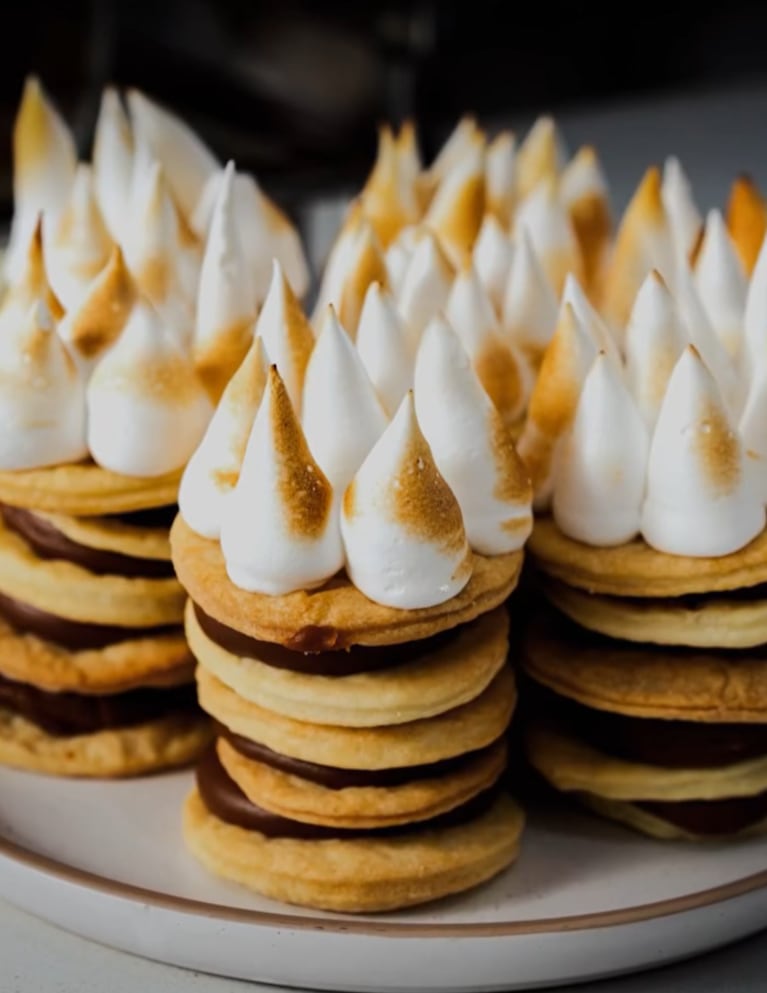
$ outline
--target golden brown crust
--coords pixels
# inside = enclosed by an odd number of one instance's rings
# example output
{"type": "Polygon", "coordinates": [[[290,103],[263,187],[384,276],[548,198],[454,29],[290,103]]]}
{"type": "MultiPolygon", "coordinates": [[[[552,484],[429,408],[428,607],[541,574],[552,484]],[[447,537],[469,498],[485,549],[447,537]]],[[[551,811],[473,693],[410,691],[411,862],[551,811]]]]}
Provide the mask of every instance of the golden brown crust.
{"type": "Polygon", "coordinates": [[[640,539],[619,546],[604,548],[587,545],[563,535],[551,516],[537,518],[528,546],[530,553],[541,570],[559,580],[589,592],[619,596],[648,597],[671,597],[689,594],[732,590],[754,586],[767,581],[767,528],[745,547],[732,554],[720,557],[698,558],[670,555],[655,550],[640,539]]]}
{"type": "Polygon", "coordinates": [[[55,737],[21,717],[0,709],[0,764],[51,775],[97,778],[119,778],[145,774],[188,764],[199,756],[210,741],[211,731],[208,722],[196,715],[173,715],[130,728],[104,730],[92,734],[69,737],[55,737]]]}
{"type": "Polygon", "coordinates": [[[301,760],[347,769],[385,769],[432,763],[486,747],[497,740],[507,729],[516,701],[515,677],[507,665],[484,692],[470,703],[439,716],[402,725],[357,729],[309,724],[284,717],[244,700],[200,666],[197,671],[198,698],[203,709],[233,732],[267,746],[274,751],[301,760]]]}
{"type": "Polygon", "coordinates": [[[189,849],[211,872],[284,902],[343,912],[376,912],[412,906],[469,889],[493,877],[516,860],[525,815],[508,797],[501,796],[486,814],[462,826],[407,834],[394,838],[331,839],[322,841],[272,838],[222,822],[208,811],[195,789],[186,800],[183,819],[184,838],[189,849]]]}
{"type": "Polygon", "coordinates": [[[36,510],[42,510],[72,515],[95,515],[114,514],[175,504],[182,470],[161,476],[150,478],[131,477],[119,475],[89,462],[13,472],[0,472],[0,502],[36,510]]]}
{"type": "Polygon", "coordinates": [[[457,772],[435,778],[416,781],[392,787],[362,787],[334,790],[280,771],[265,764],[248,759],[236,752],[226,740],[220,738],[217,743],[218,755],[227,774],[253,803],[280,816],[308,823],[348,829],[376,829],[430,819],[452,810],[493,786],[503,771],[506,755],[505,744],[501,743],[457,772]]]}
{"type": "Polygon", "coordinates": [[[145,528],[123,523],[121,520],[95,516],[87,517],[77,517],[61,514],[36,511],[37,516],[47,521],[61,533],[75,543],[94,549],[114,552],[132,557],[167,561],[171,559],[169,533],[167,528],[145,528]]]}
{"type": "Polygon", "coordinates": [[[504,664],[508,653],[508,616],[504,608],[497,608],[434,652],[420,660],[394,667],[342,677],[313,675],[276,668],[255,659],[235,656],[209,639],[201,629],[190,600],[186,613],[186,632],[190,647],[200,665],[244,699],[266,709],[303,722],[359,728],[408,723],[451,710],[477,697],[490,683],[504,664]]]}
{"type": "Polygon", "coordinates": [[[318,590],[297,592],[281,596],[269,596],[241,591],[229,581],[219,543],[196,535],[178,515],[170,533],[174,565],[180,580],[192,599],[210,616],[256,639],[289,645],[299,643],[307,628],[326,628],[328,649],[335,647],[339,633],[343,644],[383,645],[418,640],[474,619],[498,606],[508,597],[517,584],[523,558],[523,552],[489,558],[475,554],[473,575],[462,592],[448,601],[430,608],[404,610],[382,606],[369,600],[343,576],[335,577],[318,590]]]}

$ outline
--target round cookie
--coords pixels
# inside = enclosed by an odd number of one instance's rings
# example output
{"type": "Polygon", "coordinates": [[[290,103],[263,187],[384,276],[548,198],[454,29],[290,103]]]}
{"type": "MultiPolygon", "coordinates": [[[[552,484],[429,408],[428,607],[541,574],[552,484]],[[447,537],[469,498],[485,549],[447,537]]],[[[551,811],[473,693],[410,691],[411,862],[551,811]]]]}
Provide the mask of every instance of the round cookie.
{"type": "Polygon", "coordinates": [[[540,570],[567,584],[593,593],[637,597],[672,597],[690,594],[734,590],[758,585],[767,581],[767,529],[745,547],[730,555],[716,558],[697,558],[664,554],[652,548],[640,539],[616,547],[593,547],[563,535],[551,516],[537,518],[527,547],[540,570]]]}
{"type": "Polygon", "coordinates": [[[431,831],[425,830],[392,838],[309,840],[271,838],[224,822],[209,812],[195,789],[186,800],[183,819],[184,838],[189,849],[213,873],[248,887],[268,897],[289,903],[342,912],[370,912],[392,910],[423,903],[474,887],[498,874],[516,859],[525,818],[520,810],[508,797],[501,796],[485,814],[465,824],[431,831]]]}
{"type": "Polygon", "coordinates": [[[0,472],[0,502],[30,509],[77,516],[115,514],[168,505],[176,502],[181,470],[161,476],[150,478],[120,476],[89,461],[81,463],[11,472],[0,472]]]}
{"type": "Polygon", "coordinates": [[[104,778],[129,777],[184,765],[194,761],[208,745],[212,733],[208,722],[196,715],[172,715],[139,725],[126,728],[104,730],[92,734],[64,737],[52,736],[19,715],[0,708],[0,764],[31,771],[61,776],[104,778]]]}
{"type": "Polygon", "coordinates": [[[307,635],[315,650],[333,650],[355,645],[384,645],[419,640],[475,619],[504,602],[516,586],[523,561],[523,552],[517,552],[492,558],[474,555],[474,570],[468,585],[457,596],[434,607],[408,610],[385,607],[368,600],[345,576],[339,575],[316,590],[295,592],[282,596],[268,596],[239,590],[228,578],[219,543],[196,535],[178,515],[171,531],[173,561],[180,581],[191,597],[209,616],[254,638],[305,651],[307,635]]]}
{"type": "Polygon", "coordinates": [[[408,664],[342,677],[305,674],[277,668],[250,658],[242,658],[232,654],[208,638],[199,625],[190,600],[186,610],[186,632],[191,650],[203,667],[243,698],[263,708],[296,720],[317,724],[353,727],[368,727],[408,723],[454,709],[481,694],[504,664],[508,653],[508,616],[504,608],[497,608],[461,630],[446,644],[434,652],[408,664]]]}
{"type": "Polygon", "coordinates": [[[550,612],[537,615],[528,630],[522,650],[523,667],[532,678],[560,695],[571,698],[587,706],[630,716],[727,723],[761,723],[767,721],[767,653],[758,650],[731,655],[725,653],[648,647],[616,641],[585,633],[550,612]]]}
{"type": "Polygon", "coordinates": [[[615,800],[588,794],[580,794],[578,800],[601,816],[621,823],[639,832],[661,840],[704,842],[720,839],[727,839],[752,836],[767,833],[767,818],[736,832],[726,832],[716,835],[695,833],[654,815],[641,807],[626,801],[615,800]]]}
{"type": "Polygon", "coordinates": [[[516,701],[515,681],[511,669],[505,665],[484,692],[469,703],[435,717],[406,724],[368,728],[349,728],[308,724],[279,715],[243,699],[200,666],[197,670],[198,699],[203,709],[231,731],[264,745],[274,751],[297,759],[345,769],[385,769],[432,763],[486,747],[496,741],[507,729],[516,701]]]}
{"type": "Polygon", "coordinates": [[[693,605],[686,599],[625,598],[589,593],[557,581],[548,580],[544,585],[545,595],[556,607],[581,626],[617,639],[671,646],[732,649],[746,649],[767,643],[767,596],[741,599],[724,593],[701,596],[700,602],[693,605]]]}
{"type": "Polygon", "coordinates": [[[37,516],[48,522],[71,541],[92,549],[117,553],[131,557],[167,561],[171,559],[169,532],[167,528],[140,527],[126,523],[118,518],[113,519],[106,517],[79,517],[36,511],[37,516]]]}
{"type": "Polygon", "coordinates": [[[434,818],[459,806],[493,786],[503,772],[506,758],[506,746],[501,743],[469,762],[458,771],[432,779],[419,780],[393,787],[356,787],[337,790],[324,787],[241,756],[224,738],[217,741],[218,756],[225,771],[251,802],[285,818],[315,824],[347,829],[376,829],[434,818]]]}

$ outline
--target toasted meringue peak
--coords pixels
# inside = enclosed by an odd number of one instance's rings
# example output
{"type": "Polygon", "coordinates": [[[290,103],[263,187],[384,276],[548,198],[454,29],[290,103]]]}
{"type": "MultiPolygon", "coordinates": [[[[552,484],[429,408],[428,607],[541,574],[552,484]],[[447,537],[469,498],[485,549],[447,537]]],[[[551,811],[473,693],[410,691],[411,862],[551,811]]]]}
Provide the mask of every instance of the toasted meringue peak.
{"type": "Polygon", "coordinates": [[[87,373],[102,353],[117,340],[125,325],[136,298],[135,286],[126,267],[121,250],[116,244],[106,265],[85,290],[77,305],[66,313],[58,328],[59,335],[69,348],[82,372],[87,373]]]}
{"type": "Polygon", "coordinates": [[[174,114],[152,101],[138,89],[128,90],[127,99],[134,127],[147,141],[155,156],[162,164],[175,200],[181,210],[188,216],[192,214],[199,200],[206,182],[219,167],[218,161],[211,151],[189,126],[174,114]]]}
{"type": "Polygon", "coordinates": [[[133,137],[131,127],[117,91],[110,86],[103,91],[95,132],[93,151],[93,173],[94,187],[99,207],[111,237],[116,241],[121,240],[128,224],[127,212],[130,195],[133,160],[133,137]]]}
{"type": "Polygon", "coordinates": [[[698,238],[702,225],[702,218],[693,197],[691,184],[678,158],[672,156],[665,160],[661,188],[661,196],[671,227],[672,235],[679,258],[687,260],[698,238]]]}
{"type": "Polygon", "coordinates": [[[722,556],[737,551],[761,532],[765,524],[764,498],[756,475],[748,462],[740,440],[729,420],[725,405],[714,380],[694,347],[688,347],[681,356],[670,379],[650,447],[646,496],[642,513],[642,532],[647,542],[658,550],[671,554],[691,556],[722,556]]]}
{"type": "Polygon", "coordinates": [[[386,426],[387,418],[363,364],[349,336],[340,324],[331,305],[307,366],[302,403],[302,425],[305,436],[314,457],[339,498],[386,426]]]}
{"type": "Polygon", "coordinates": [[[255,317],[254,296],[250,270],[241,245],[237,224],[234,191],[234,165],[230,162],[225,171],[208,234],[198,290],[193,352],[196,367],[213,401],[217,402],[230,378],[242,361],[252,342],[255,317]]]}
{"type": "Polygon", "coordinates": [[[591,336],[578,319],[571,304],[566,303],[561,310],[554,335],[544,355],[539,374],[531,395],[526,423],[517,448],[532,478],[536,509],[546,509],[550,502],[555,462],[560,441],[572,423],[583,383],[597,353],[597,349],[591,336]]]}
{"type": "Polygon", "coordinates": [[[42,218],[38,217],[23,252],[20,256],[17,277],[7,288],[0,302],[0,328],[12,328],[25,321],[32,305],[40,300],[44,301],[54,321],[60,320],[64,312],[63,307],[49,284],[44,257],[42,226],[42,218]]]}
{"type": "Polygon", "coordinates": [[[8,281],[16,281],[24,265],[28,244],[40,212],[45,212],[46,217],[54,216],[67,200],[74,177],[77,159],[74,140],[69,129],[46,95],[37,76],[27,76],[13,130],[13,179],[14,213],[4,268],[8,281]]]}
{"type": "Polygon", "coordinates": [[[582,277],[582,258],[572,223],[558,193],[556,182],[544,179],[519,206],[516,216],[515,225],[528,231],[537,255],[557,295],[561,294],[566,277],[570,272],[582,277]]]}
{"type": "Polygon", "coordinates": [[[485,210],[485,155],[483,145],[474,145],[445,177],[435,193],[423,222],[436,233],[454,265],[459,266],[469,257],[480,227],[485,210]]]}
{"type": "Polygon", "coordinates": [[[256,325],[256,334],[261,337],[272,362],[276,364],[295,411],[300,411],[305,372],[315,341],[311,327],[279,263],[275,258],[270,286],[256,325]]]}
{"type": "Polygon", "coordinates": [[[401,292],[404,280],[417,240],[417,228],[412,226],[403,229],[398,236],[389,246],[385,254],[385,264],[389,289],[397,297],[401,292]]]}
{"type": "Polygon", "coordinates": [[[346,555],[346,566],[350,579],[369,599],[387,606],[405,609],[428,607],[449,600],[465,586],[472,572],[472,560],[458,502],[437,468],[430,449],[417,423],[412,392],[406,395],[395,417],[368,456],[344,494],[341,517],[341,527],[346,555]]]}
{"type": "Polygon", "coordinates": [[[494,215],[504,230],[508,232],[515,203],[517,181],[516,172],[516,139],[511,131],[502,131],[488,144],[485,162],[486,211],[494,215]]]}
{"type": "Polygon", "coordinates": [[[619,370],[622,366],[622,361],[620,353],[609,328],[589,300],[577,278],[571,274],[566,277],[562,299],[562,305],[570,304],[583,328],[589,333],[597,349],[605,353],[619,370]]]}
{"type": "Polygon", "coordinates": [[[740,355],[747,288],[746,276],[722,216],[718,210],[712,210],[708,215],[695,271],[695,284],[704,307],[714,329],[731,358],[736,358],[740,355]]]}
{"type": "Polygon", "coordinates": [[[563,143],[554,120],[549,116],[541,116],[536,120],[517,150],[517,190],[519,199],[526,198],[544,180],[555,180],[559,175],[563,163],[562,147],[563,143]]]}
{"type": "Polygon", "coordinates": [[[764,240],[752,272],[747,292],[743,323],[743,330],[746,359],[755,359],[763,353],[767,336],[767,235],[764,240]]]}
{"type": "Polygon", "coordinates": [[[361,193],[362,207],[366,218],[371,224],[382,247],[386,249],[402,228],[414,223],[418,219],[419,207],[416,192],[417,173],[413,173],[413,161],[408,155],[406,142],[404,161],[401,155],[399,143],[388,126],[383,126],[379,132],[378,155],[373,169],[361,193]]]}
{"type": "Polygon", "coordinates": [[[395,144],[399,162],[400,175],[404,181],[414,185],[422,170],[422,164],[415,124],[412,119],[406,119],[402,124],[399,132],[395,137],[395,144]]]}
{"type": "Polygon", "coordinates": [[[386,286],[387,275],[386,264],[373,228],[367,221],[363,220],[337,244],[337,250],[326,268],[312,320],[313,325],[317,327],[322,324],[328,305],[333,305],[341,322],[351,336],[355,337],[365,295],[369,284],[376,281],[386,286]]]}
{"type": "Polygon", "coordinates": [[[453,280],[453,268],[444,253],[438,239],[428,230],[418,241],[407,268],[398,300],[398,307],[405,322],[408,344],[411,354],[415,354],[425,325],[445,306],[453,280]]]}
{"type": "Polygon", "coordinates": [[[237,484],[249,436],[265,389],[269,367],[266,352],[262,340],[256,337],[238,369],[227,385],[201,443],[191,457],[182,477],[179,492],[179,509],[184,519],[192,530],[204,537],[217,539],[220,535],[227,499],[237,484]]]}
{"type": "Polygon", "coordinates": [[[75,305],[86,288],[108,261],[113,245],[95,199],[90,165],[80,163],[77,168],[74,181],[68,201],[49,228],[44,222],[45,244],[50,280],[54,290],[66,309],[75,305]]]}
{"type": "Polygon", "coordinates": [[[29,307],[22,322],[12,330],[5,330],[0,336],[0,417],[4,426],[0,436],[0,470],[21,470],[79,461],[87,455],[86,436],[86,416],[84,386],[70,357],[56,333],[52,317],[44,302],[38,300],[29,307]]]}
{"type": "Polygon", "coordinates": [[[590,146],[582,146],[562,173],[560,190],[562,200],[567,209],[581,250],[584,282],[590,293],[596,295],[600,292],[612,231],[612,218],[606,180],[595,149],[590,146]]]}
{"type": "Polygon", "coordinates": [[[744,175],[737,178],[732,185],[727,207],[726,218],[729,231],[747,276],[751,275],[767,232],[767,203],[751,177],[744,175]]]}
{"type": "Polygon", "coordinates": [[[88,422],[88,443],[92,456],[99,465],[126,476],[150,477],[174,471],[185,464],[200,441],[212,413],[212,408],[190,358],[150,305],[140,300],[134,306],[122,333],[115,344],[96,366],[87,388],[88,422]]]}
{"type": "Polygon", "coordinates": [[[488,293],[497,313],[501,312],[512,263],[513,249],[509,238],[495,215],[488,213],[483,220],[473,251],[473,263],[479,277],[488,293]]]}
{"type": "Polygon", "coordinates": [[[357,351],[370,379],[385,410],[390,416],[396,411],[406,392],[412,387],[413,365],[408,349],[404,323],[397,309],[392,296],[377,283],[373,282],[368,289],[359,323],[356,342],[357,351]]]}
{"type": "Polygon", "coordinates": [[[437,318],[427,326],[417,355],[415,377],[415,400],[417,416],[438,468],[456,497],[461,509],[469,543],[474,550],[485,555],[506,554],[522,547],[532,528],[532,489],[528,475],[515,450],[512,438],[497,409],[486,394],[457,336],[443,319],[437,318]]]}
{"type": "Polygon", "coordinates": [[[687,337],[672,297],[663,279],[654,269],[648,274],[637,295],[626,330],[626,378],[648,430],[653,431],[669,379],[679,357],[687,344],[687,337]]]}
{"type": "Polygon", "coordinates": [[[522,227],[517,233],[512,264],[503,304],[503,327],[513,345],[525,356],[533,372],[537,373],[545,350],[551,339],[556,325],[558,309],[556,295],[538,259],[527,228],[522,227]]]}
{"type": "Polygon", "coordinates": [[[584,383],[571,428],[562,444],[558,460],[552,505],[553,515],[560,529],[570,537],[594,546],[612,546],[630,541],[639,533],[649,445],[647,430],[635,403],[618,369],[604,353],[599,353],[584,383]]]}
{"type": "Polygon", "coordinates": [[[429,169],[429,174],[436,181],[441,181],[467,156],[471,155],[479,145],[483,145],[483,137],[475,118],[470,115],[464,115],[458,122],[442,146],[429,169]]]}
{"type": "Polygon", "coordinates": [[[343,564],[343,552],[332,487],[313,458],[277,369],[271,366],[263,397],[249,437],[236,486],[226,502],[226,511],[221,526],[221,546],[230,580],[241,589],[276,596],[316,587],[339,571],[343,564]]]}
{"type": "Polygon", "coordinates": [[[622,217],[605,284],[602,311],[615,328],[625,328],[636,295],[650,270],[657,269],[666,281],[673,280],[676,266],[673,237],[661,195],[661,176],[659,168],[653,166],[647,170],[622,217]]]}

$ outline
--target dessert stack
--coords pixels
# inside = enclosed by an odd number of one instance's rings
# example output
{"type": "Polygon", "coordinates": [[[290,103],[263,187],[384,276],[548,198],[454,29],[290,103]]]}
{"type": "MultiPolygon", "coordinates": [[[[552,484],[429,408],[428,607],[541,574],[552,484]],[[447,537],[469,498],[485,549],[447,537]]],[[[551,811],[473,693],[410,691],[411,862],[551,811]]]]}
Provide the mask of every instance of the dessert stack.
{"type": "Polygon", "coordinates": [[[411,375],[415,385],[393,409],[374,388],[352,339],[330,307],[316,341],[287,281],[277,269],[251,349],[224,393],[209,428],[184,475],[171,541],[177,575],[189,594],[185,628],[197,662],[199,702],[216,722],[216,745],[201,762],[183,817],[188,848],[213,872],[284,901],[340,911],[373,911],[408,906],[467,889],[493,876],[516,859],[524,818],[498,786],[506,763],[505,735],[516,702],[515,679],[507,663],[509,620],[503,605],[518,581],[524,542],[531,527],[531,489],[502,418],[487,396],[455,332],[441,318],[428,324],[411,375]]]}

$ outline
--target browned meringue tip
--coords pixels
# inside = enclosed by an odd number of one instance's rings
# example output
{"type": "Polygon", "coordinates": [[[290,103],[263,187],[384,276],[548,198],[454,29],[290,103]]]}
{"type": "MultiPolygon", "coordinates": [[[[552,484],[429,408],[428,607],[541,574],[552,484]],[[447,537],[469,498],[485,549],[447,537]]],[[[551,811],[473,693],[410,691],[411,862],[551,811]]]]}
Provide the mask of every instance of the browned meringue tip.
{"type": "Polygon", "coordinates": [[[623,224],[629,217],[638,217],[643,215],[655,219],[665,216],[661,192],[662,188],[662,174],[660,168],[656,165],[652,165],[645,172],[623,216],[623,224]]]}
{"type": "Polygon", "coordinates": [[[138,296],[138,291],[125,263],[120,245],[115,244],[105,266],[89,288],[82,302],[73,314],[69,335],[72,346],[86,359],[93,359],[117,340],[125,325],[138,296]]]}
{"type": "Polygon", "coordinates": [[[754,181],[748,174],[742,174],[735,179],[731,188],[726,211],[726,220],[727,226],[747,275],[751,275],[767,231],[767,203],[754,181]]]}
{"type": "Polygon", "coordinates": [[[20,101],[14,122],[13,131],[14,156],[16,168],[24,167],[25,163],[36,159],[44,154],[46,145],[47,115],[47,96],[37,75],[29,75],[25,78],[20,101]]]}
{"type": "Polygon", "coordinates": [[[537,119],[519,146],[517,153],[517,192],[520,199],[530,194],[544,177],[557,177],[559,169],[558,131],[553,117],[545,115],[537,119]]]}
{"type": "MultiPolygon", "coordinates": [[[[44,300],[53,318],[57,323],[64,315],[66,310],[49,284],[45,260],[43,231],[44,221],[43,213],[38,213],[27,250],[27,265],[21,281],[17,288],[22,294],[26,294],[31,299],[40,298],[44,300]]],[[[11,287],[11,293],[16,288],[11,287]]]]}
{"type": "Polygon", "coordinates": [[[401,124],[399,132],[395,138],[395,143],[400,154],[409,154],[417,149],[418,142],[416,125],[412,118],[406,118],[401,124]]]}

